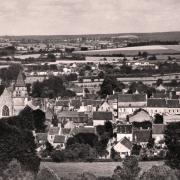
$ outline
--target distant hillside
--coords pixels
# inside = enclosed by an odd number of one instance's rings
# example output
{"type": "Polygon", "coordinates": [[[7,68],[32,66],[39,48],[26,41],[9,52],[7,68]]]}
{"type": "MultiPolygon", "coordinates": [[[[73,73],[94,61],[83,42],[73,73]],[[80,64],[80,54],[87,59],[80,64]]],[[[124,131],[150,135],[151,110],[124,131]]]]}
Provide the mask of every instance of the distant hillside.
{"type": "Polygon", "coordinates": [[[31,39],[36,40],[42,41],[47,40],[58,40],[72,38],[79,38],[83,37],[90,38],[108,38],[122,36],[134,36],[138,37],[140,41],[155,41],[153,40],[160,41],[180,41],[180,31],[176,31],[178,32],[165,32],[147,33],[126,33],[108,34],[96,34],[78,35],[43,35],[25,36],[0,36],[3,37],[10,38],[13,40],[31,39]]]}

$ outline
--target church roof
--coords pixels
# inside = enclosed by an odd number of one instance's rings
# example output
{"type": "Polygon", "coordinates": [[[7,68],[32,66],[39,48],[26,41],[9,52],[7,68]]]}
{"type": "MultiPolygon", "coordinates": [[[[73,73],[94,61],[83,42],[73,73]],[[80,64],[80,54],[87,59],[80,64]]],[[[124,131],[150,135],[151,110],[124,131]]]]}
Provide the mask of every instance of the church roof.
{"type": "Polygon", "coordinates": [[[20,71],[17,78],[15,85],[17,87],[24,87],[25,86],[25,82],[21,71],[20,71]]]}

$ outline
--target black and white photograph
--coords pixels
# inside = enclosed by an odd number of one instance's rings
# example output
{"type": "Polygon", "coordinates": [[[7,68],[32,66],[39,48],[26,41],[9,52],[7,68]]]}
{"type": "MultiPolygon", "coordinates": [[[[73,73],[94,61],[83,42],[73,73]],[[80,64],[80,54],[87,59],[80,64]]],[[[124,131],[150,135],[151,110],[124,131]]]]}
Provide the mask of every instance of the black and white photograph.
{"type": "Polygon", "coordinates": [[[0,0],[0,180],[180,180],[180,0],[0,0]]]}

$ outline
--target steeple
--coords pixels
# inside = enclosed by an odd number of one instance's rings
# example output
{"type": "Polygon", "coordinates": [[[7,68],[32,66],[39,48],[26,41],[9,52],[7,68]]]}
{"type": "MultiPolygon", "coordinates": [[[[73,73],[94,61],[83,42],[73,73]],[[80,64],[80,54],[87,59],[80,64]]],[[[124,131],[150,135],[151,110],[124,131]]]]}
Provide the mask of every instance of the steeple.
{"type": "Polygon", "coordinates": [[[15,85],[17,87],[25,87],[25,83],[22,73],[22,71],[20,71],[17,77],[17,79],[15,85]]]}

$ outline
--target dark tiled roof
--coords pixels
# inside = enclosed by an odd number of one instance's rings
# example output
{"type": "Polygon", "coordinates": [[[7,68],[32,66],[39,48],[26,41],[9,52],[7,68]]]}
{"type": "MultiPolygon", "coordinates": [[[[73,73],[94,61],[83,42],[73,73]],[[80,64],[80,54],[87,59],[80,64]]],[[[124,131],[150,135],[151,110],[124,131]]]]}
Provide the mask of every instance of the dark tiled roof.
{"type": "Polygon", "coordinates": [[[65,136],[60,135],[56,135],[54,139],[54,143],[65,143],[65,136]]]}
{"type": "Polygon", "coordinates": [[[71,107],[72,105],[75,109],[79,109],[82,104],[82,102],[81,101],[77,99],[78,100],[71,100],[71,107]]]}
{"type": "Polygon", "coordinates": [[[49,130],[49,135],[55,135],[59,134],[59,132],[60,128],[58,127],[50,127],[49,130]]]}
{"type": "Polygon", "coordinates": [[[39,141],[47,141],[47,133],[36,133],[36,139],[39,141]]]}
{"type": "Polygon", "coordinates": [[[166,107],[166,100],[165,99],[157,98],[158,99],[154,98],[151,98],[147,100],[147,106],[150,107],[166,107]]]}
{"type": "Polygon", "coordinates": [[[112,120],[113,119],[112,112],[93,112],[93,120],[112,120]]]}
{"type": "Polygon", "coordinates": [[[169,94],[167,94],[163,92],[157,92],[153,94],[153,98],[165,98],[169,97],[169,94]]]}
{"type": "Polygon", "coordinates": [[[55,105],[58,106],[63,106],[68,107],[69,105],[69,100],[61,100],[57,101],[55,105]]]}
{"type": "Polygon", "coordinates": [[[121,102],[146,102],[146,95],[144,94],[119,94],[118,97],[118,101],[121,102]]]}
{"type": "Polygon", "coordinates": [[[84,112],[70,111],[63,111],[58,113],[58,117],[63,117],[67,118],[76,117],[86,117],[86,114],[82,113],[84,112]]]}
{"type": "Polygon", "coordinates": [[[130,140],[128,138],[124,137],[121,141],[120,139],[121,144],[122,144],[129,149],[133,148],[132,147],[132,144],[130,140]]]}
{"type": "Polygon", "coordinates": [[[132,133],[132,125],[128,125],[124,124],[126,125],[123,124],[122,125],[118,125],[117,128],[117,133],[128,134],[132,133]]]}
{"type": "Polygon", "coordinates": [[[165,128],[166,126],[163,124],[153,124],[152,127],[152,134],[164,134],[165,128]]]}
{"type": "Polygon", "coordinates": [[[179,100],[177,99],[173,99],[165,101],[167,102],[167,107],[170,108],[180,108],[179,100]]]}
{"type": "Polygon", "coordinates": [[[63,135],[68,134],[69,134],[71,130],[71,129],[66,128],[62,128],[62,134],[65,134],[63,135]]]}
{"type": "Polygon", "coordinates": [[[84,99],[83,102],[85,106],[90,105],[96,106],[100,106],[102,104],[103,100],[98,100],[88,99],[84,99]]]}
{"type": "Polygon", "coordinates": [[[72,135],[75,135],[81,133],[91,133],[95,134],[95,128],[93,127],[75,127],[71,132],[72,135]]]}
{"type": "Polygon", "coordinates": [[[148,142],[150,140],[151,136],[151,130],[149,130],[143,129],[139,130],[135,129],[137,130],[133,130],[133,141],[138,143],[143,142],[148,142]]]}

